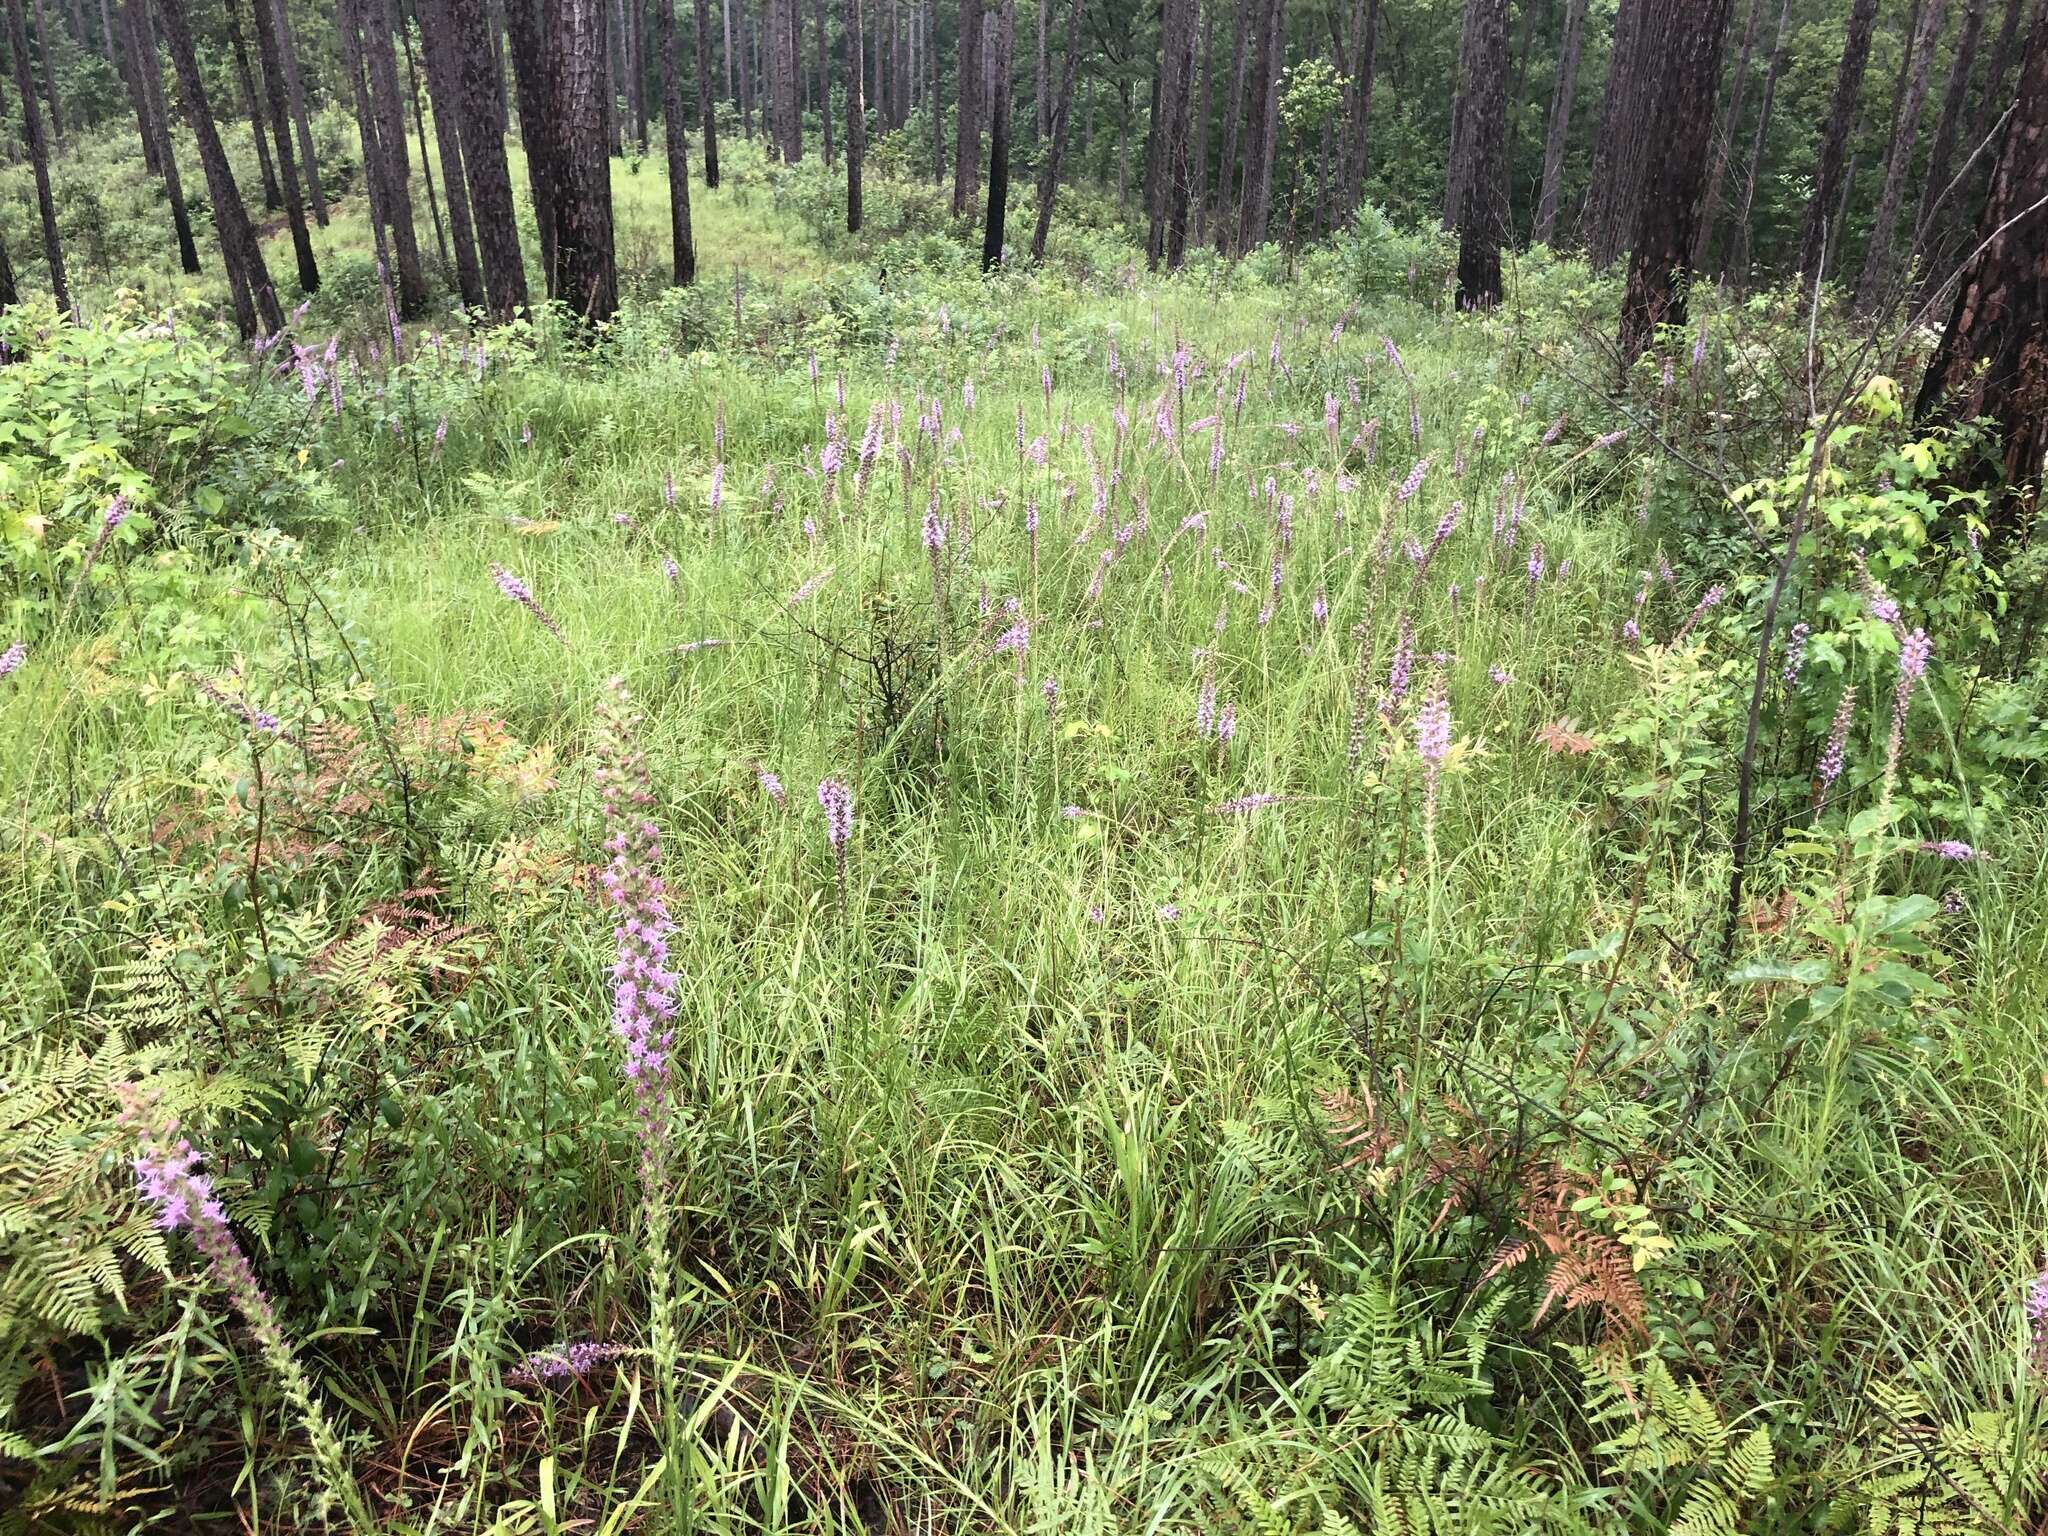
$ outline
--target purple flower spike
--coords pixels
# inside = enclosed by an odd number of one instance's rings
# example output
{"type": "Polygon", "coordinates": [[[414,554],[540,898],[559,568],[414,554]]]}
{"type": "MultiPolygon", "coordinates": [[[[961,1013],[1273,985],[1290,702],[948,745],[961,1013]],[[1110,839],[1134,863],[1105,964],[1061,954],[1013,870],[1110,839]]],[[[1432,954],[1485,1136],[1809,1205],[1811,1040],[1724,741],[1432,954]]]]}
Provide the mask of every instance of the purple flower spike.
{"type": "Polygon", "coordinates": [[[559,625],[541,606],[531,591],[521,579],[500,564],[492,563],[489,568],[498,587],[506,597],[524,607],[566,648],[570,645],[565,634],[559,625]]]}

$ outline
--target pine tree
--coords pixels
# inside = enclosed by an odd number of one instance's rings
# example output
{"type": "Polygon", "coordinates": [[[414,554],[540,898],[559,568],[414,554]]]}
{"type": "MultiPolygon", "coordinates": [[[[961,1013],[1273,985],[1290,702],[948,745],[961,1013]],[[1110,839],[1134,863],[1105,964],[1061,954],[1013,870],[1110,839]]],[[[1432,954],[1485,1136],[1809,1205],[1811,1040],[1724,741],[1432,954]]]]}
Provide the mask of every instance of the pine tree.
{"type": "Polygon", "coordinates": [[[694,283],[696,260],[691,214],[688,153],[682,87],[683,62],[674,12],[674,0],[657,0],[656,22],[662,63],[664,135],[670,185],[673,285],[680,287],[694,283]]]}
{"type": "Polygon", "coordinates": [[[1831,224],[1833,209],[1846,181],[1844,170],[1848,142],[1867,67],[1879,0],[1853,0],[1832,100],[1818,149],[1808,218],[1801,244],[1800,269],[1810,279],[1822,274],[1840,231],[1831,224]]]}
{"type": "Polygon", "coordinates": [[[1460,90],[1464,141],[1464,166],[1457,220],[1459,247],[1456,304],[1462,310],[1489,309],[1501,298],[1500,248],[1506,233],[1506,120],[1508,105],[1507,0],[1476,0],[1465,13],[1471,31],[1462,50],[1468,72],[1460,90]]]}
{"type": "Polygon", "coordinates": [[[587,324],[608,321],[618,309],[609,162],[606,153],[606,8],[604,0],[547,0],[545,10],[548,32],[554,43],[550,70],[550,133],[559,173],[554,189],[554,294],[587,324]]]}
{"type": "Polygon", "coordinates": [[[1552,245],[1561,198],[1565,158],[1581,60],[1588,0],[1568,0],[1564,34],[1560,46],[1560,57],[1546,135],[1540,192],[1533,234],[1537,244],[1552,245]]]}
{"type": "MultiPolygon", "coordinates": [[[[49,146],[29,66],[29,41],[21,0],[6,0],[9,42],[17,91],[21,96],[24,142],[32,165],[45,257],[54,298],[59,310],[68,311],[71,306],[49,171],[49,146]]],[[[43,56],[48,73],[48,53],[43,56]]]]}

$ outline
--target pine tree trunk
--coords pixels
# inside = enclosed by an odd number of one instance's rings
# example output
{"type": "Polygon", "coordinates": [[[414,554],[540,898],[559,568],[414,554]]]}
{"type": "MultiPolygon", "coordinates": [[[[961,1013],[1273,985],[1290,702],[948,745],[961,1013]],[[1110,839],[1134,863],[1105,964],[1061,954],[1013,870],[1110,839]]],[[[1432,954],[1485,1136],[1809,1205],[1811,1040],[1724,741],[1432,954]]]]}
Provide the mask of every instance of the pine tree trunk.
{"type": "Polygon", "coordinates": [[[430,299],[417,242],[411,202],[409,157],[406,145],[404,97],[398,79],[388,0],[347,0],[353,11],[367,76],[383,175],[382,197],[394,255],[400,317],[416,318],[426,311],[430,299]]]}
{"type": "Polygon", "coordinates": [[[716,102],[712,76],[708,0],[694,0],[694,42],[701,127],[704,149],[704,167],[707,190],[715,190],[719,185],[716,114],[716,102]]]}
{"type": "MultiPolygon", "coordinates": [[[[522,145],[527,163],[527,177],[537,230],[545,296],[555,297],[555,189],[558,177],[552,118],[549,51],[544,45],[538,0],[504,0],[506,31],[511,58],[522,145]]],[[[466,104],[481,104],[483,88],[474,77],[483,62],[469,56],[466,44],[463,61],[466,104]]],[[[478,206],[479,241],[486,267],[486,283],[491,286],[489,216],[478,206]]],[[[465,163],[475,166],[480,146],[473,141],[466,121],[464,139],[465,163]]],[[[481,0],[445,0],[458,10],[479,4],[481,0]]],[[[494,311],[501,302],[493,291],[494,311]]]]}
{"type": "Polygon", "coordinates": [[[1271,206],[1271,181],[1275,158],[1279,77],[1285,64],[1284,0],[1266,0],[1260,27],[1247,116],[1248,134],[1244,159],[1245,180],[1240,205],[1240,222],[1237,249],[1240,254],[1254,249],[1267,240],[1271,206]]]}
{"type": "Polygon", "coordinates": [[[1466,203],[1465,191],[1468,174],[1470,126],[1468,122],[1468,104],[1477,68],[1472,46],[1482,30],[1481,13],[1491,4],[1491,0],[1465,0],[1460,33],[1460,46],[1455,75],[1451,83],[1453,102],[1450,133],[1446,161],[1446,184],[1442,218],[1443,227],[1453,231],[1460,227],[1466,203]]]}
{"type": "Polygon", "coordinates": [[[436,19],[428,8],[432,0],[421,0],[420,29],[437,141],[458,290],[465,309],[483,310],[490,302],[476,243],[473,199],[461,141],[462,107],[459,54],[449,27],[436,19]]]}
{"type": "Polygon", "coordinates": [[[241,25],[238,0],[225,0],[223,8],[231,50],[250,122],[260,169],[266,209],[277,210],[283,208],[283,196],[272,156],[262,108],[260,90],[249,58],[241,25]]]}
{"type": "Polygon", "coordinates": [[[1148,242],[1148,267],[1155,271],[1167,253],[1169,212],[1176,177],[1184,173],[1186,155],[1180,137],[1190,85],[1188,36],[1192,32],[1194,0],[1164,0],[1148,173],[1148,198],[1151,221],[1148,242]]]}
{"type": "Polygon", "coordinates": [[[813,18],[814,47],[818,87],[821,153],[826,166],[830,168],[835,158],[835,130],[832,109],[830,62],[827,32],[827,0],[808,0],[813,18]]]}
{"type": "Polygon", "coordinates": [[[254,0],[258,5],[270,5],[277,44],[282,56],[285,83],[299,151],[299,159],[305,190],[312,207],[317,225],[324,228],[329,224],[329,211],[312,135],[296,40],[290,24],[288,0],[254,0]]]}
{"type": "Polygon", "coordinates": [[[428,149],[417,64],[414,57],[410,33],[401,12],[398,18],[398,31],[404,50],[407,67],[407,91],[420,158],[422,179],[429,206],[431,223],[435,234],[436,250],[444,272],[452,267],[452,262],[438,198],[430,153],[428,149]]]}
{"type": "Polygon", "coordinates": [[[891,0],[891,32],[894,51],[894,76],[892,94],[895,111],[894,126],[900,129],[908,122],[912,106],[911,82],[913,70],[910,16],[896,0],[891,0]]]}
{"type": "Polygon", "coordinates": [[[777,128],[784,163],[794,164],[801,160],[803,151],[803,131],[800,99],[803,74],[797,0],[771,0],[776,12],[778,27],[776,42],[777,53],[775,73],[777,128]]]}
{"type": "MultiPolygon", "coordinates": [[[[1190,167],[1190,197],[1197,242],[1205,240],[1210,166],[1210,124],[1212,120],[1212,83],[1216,15],[1224,0],[1207,0],[1203,6],[1203,30],[1198,78],[1189,143],[1190,167]]],[[[1048,1],[1038,0],[1042,6],[1048,1]]]]}
{"type": "Polygon", "coordinates": [[[1050,130],[1051,107],[1046,95],[1048,68],[1048,6],[1045,0],[1035,0],[1037,38],[1036,45],[1034,83],[1034,140],[1041,154],[1050,130]]]}
{"type": "Polygon", "coordinates": [[[1684,325],[1686,318],[1686,286],[1706,174],[1722,52],[1732,0],[1653,0],[1642,21],[1642,38],[1651,46],[1645,57],[1662,61],[1650,90],[1655,109],[1642,125],[1657,148],[1641,195],[1621,317],[1619,355],[1623,373],[1652,344],[1659,325],[1684,325]]]}
{"type": "Polygon", "coordinates": [[[606,9],[604,0],[546,0],[547,32],[555,44],[550,74],[550,137],[559,156],[559,177],[554,193],[556,278],[553,291],[586,323],[608,322],[618,309],[609,164],[606,154],[606,9]]]}
{"type": "Polygon", "coordinates": [[[1661,64],[1651,35],[1650,11],[1661,0],[1621,0],[1593,167],[1585,225],[1589,263],[1595,271],[1605,271],[1621,252],[1633,229],[1642,196],[1648,141],[1645,128],[1657,105],[1652,99],[1661,64]]]}
{"type": "Polygon", "coordinates": [[[1509,81],[1507,0],[1479,0],[1465,12],[1470,30],[1462,50],[1468,71],[1460,99],[1465,138],[1463,180],[1457,223],[1459,242],[1456,306],[1465,311],[1490,309],[1500,301],[1502,290],[1500,248],[1506,232],[1506,157],[1509,81]]]}
{"type": "Polygon", "coordinates": [[[1732,79],[1727,107],[1718,120],[1718,131],[1714,134],[1708,181],[1704,195],[1692,263],[1695,268],[1703,267],[1712,241],[1724,184],[1736,136],[1739,131],[1750,66],[1759,28],[1763,0],[1749,0],[1746,22],[1732,79]]]}
{"type": "Polygon", "coordinates": [[[1002,264],[1008,195],[1011,103],[1011,56],[1014,39],[1015,0],[1004,0],[995,28],[992,47],[993,85],[990,107],[990,160],[981,270],[989,273],[1002,264]]]}
{"type": "Polygon", "coordinates": [[[1945,18],[1946,0],[1926,0],[1912,44],[1903,101],[1895,118],[1881,196],[1858,289],[1857,303],[1866,312],[1874,310],[1890,298],[1894,275],[1892,243],[1915,148],[1918,126],[1929,90],[1933,58],[1945,18]]]}
{"type": "MultiPolygon", "coordinates": [[[[674,286],[685,287],[695,282],[696,260],[691,214],[686,120],[682,92],[683,62],[674,12],[674,0],[657,0],[656,26],[663,65],[663,92],[662,107],[670,189],[674,286]]],[[[698,60],[700,79],[708,73],[708,57],[701,47],[698,60]]],[[[704,36],[700,25],[699,42],[704,36]]]]}
{"type": "Polygon", "coordinates": [[[1807,222],[1802,241],[1799,270],[1810,278],[1821,273],[1841,232],[1828,222],[1844,183],[1844,163],[1868,61],[1879,0],[1853,0],[1832,101],[1819,146],[1807,222]]]}
{"type": "Polygon", "coordinates": [[[2048,36],[2048,8],[2036,12],[2021,68],[2016,105],[1995,165],[1973,256],[1965,269],[1945,334],[1927,368],[1915,412],[1921,421],[1963,421],[1987,416],[1999,425],[2004,454],[1994,473],[1965,477],[1965,483],[2005,485],[2004,495],[1991,520],[2000,539],[2019,533],[2036,507],[2048,442],[2048,206],[2048,36]]]}
{"type": "Polygon", "coordinates": [[[1587,0],[1569,0],[1545,144],[1541,186],[1533,236],[1537,244],[1554,245],[1557,218],[1561,200],[1564,168],[1583,46],[1587,0]]]}
{"type": "Polygon", "coordinates": [[[1056,200],[1060,171],[1070,134],[1076,71],[1081,43],[1082,0],[1070,0],[1058,97],[1053,107],[1049,126],[1051,134],[1050,152],[1042,157],[1037,179],[1036,216],[1031,246],[1031,260],[1034,265],[1042,263],[1056,200]]]}
{"type": "Polygon", "coordinates": [[[957,217],[971,210],[976,193],[980,140],[980,111],[979,88],[983,72],[981,55],[983,0],[962,0],[959,38],[957,122],[953,196],[953,213],[957,217]]]}
{"type": "Polygon", "coordinates": [[[862,65],[865,40],[861,0],[846,0],[846,27],[849,67],[847,85],[846,157],[847,182],[846,201],[846,224],[850,234],[859,234],[863,218],[863,164],[866,150],[864,72],[862,65]]]}
{"type": "Polygon", "coordinates": [[[161,177],[162,172],[155,135],[150,125],[148,104],[140,74],[137,51],[124,14],[118,60],[121,77],[130,97],[131,106],[135,114],[146,167],[150,174],[161,177]]]}
{"type": "Polygon", "coordinates": [[[622,0],[602,0],[613,8],[605,27],[606,41],[603,72],[602,95],[607,152],[610,158],[622,157],[624,148],[621,123],[622,113],[621,104],[626,72],[621,55],[625,26],[622,0]]]}
{"type": "Polygon", "coordinates": [[[1345,196],[1347,216],[1364,202],[1366,184],[1371,172],[1370,132],[1376,68],[1380,5],[1379,0],[1355,0],[1353,49],[1355,57],[1350,86],[1347,131],[1347,182],[1345,196]]]}
{"type": "Polygon", "coordinates": [[[1215,190],[1216,211],[1214,215],[1215,243],[1219,251],[1226,249],[1228,239],[1235,231],[1235,221],[1224,217],[1224,210],[1237,208],[1241,180],[1238,168],[1242,118],[1251,40],[1255,27],[1254,6],[1262,6],[1262,0],[1238,0],[1235,32],[1231,90],[1215,190]]]}
{"type": "Polygon", "coordinates": [[[1957,203],[1950,191],[1957,142],[1983,27],[1987,0],[1966,0],[1966,11],[1954,54],[1914,225],[1911,254],[1933,257],[1937,225],[1956,222],[1952,216],[1944,219],[1944,210],[1952,211],[1957,203]]]}
{"type": "MultiPolygon", "coordinates": [[[[156,0],[163,22],[164,40],[172,58],[188,123],[193,133],[207,181],[212,212],[228,274],[234,311],[243,337],[274,335],[284,330],[284,316],[264,262],[261,248],[237,187],[211,111],[185,15],[185,0],[156,0]]],[[[19,6],[19,0],[8,0],[10,6],[19,6]]]]}
{"type": "MultiPolygon", "coordinates": [[[[260,60],[269,111],[269,127],[274,136],[277,161],[300,287],[308,295],[318,291],[320,276],[307,227],[292,137],[292,123],[270,0],[251,0],[260,60]]],[[[234,9],[234,0],[229,0],[229,10],[234,9]]]]}
{"type": "Polygon", "coordinates": [[[19,303],[19,289],[14,269],[3,239],[0,239],[0,314],[19,303]]]}
{"type": "Polygon", "coordinates": [[[1728,264],[1739,287],[1746,286],[1749,274],[1755,193],[1775,105],[1777,86],[1789,53],[1792,17],[1792,0],[1783,0],[1771,60],[1766,72],[1757,125],[1752,141],[1741,204],[1734,226],[1733,258],[1728,264]]]}
{"type": "Polygon", "coordinates": [[[149,131],[156,140],[159,168],[169,203],[183,273],[196,274],[201,268],[173,145],[170,139],[168,109],[162,86],[161,66],[147,0],[124,0],[124,21],[130,37],[149,114],[149,131]]]}
{"type": "Polygon", "coordinates": [[[743,137],[750,142],[753,137],[754,83],[752,25],[748,11],[743,5],[739,20],[738,96],[743,137]]]}
{"type": "MultiPolygon", "coordinates": [[[[454,70],[450,103],[460,144],[460,155],[478,249],[485,300],[494,319],[506,322],[529,305],[529,293],[518,229],[510,172],[499,121],[504,95],[489,39],[489,23],[481,0],[428,0],[433,19],[427,24],[442,35],[447,62],[454,70]]],[[[519,125],[530,156],[541,139],[522,88],[519,125]]],[[[516,24],[508,11],[508,31],[512,33],[515,76],[520,72],[516,24]]],[[[541,173],[530,169],[531,178],[538,185],[541,173]]],[[[545,206],[536,201],[536,217],[545,206]]]]}
{"type": "Polygon", "coordinates": [[[2001,24],[1993,47],[1982,90],[1970,125],[1968,142],[1974,147],[1985,142],[1997,120],[2012,100],[2009,83],[2020,40],[2020,29],[2027,0],[2007,0],[2001,24]]]}
{"type": "MultiPolygon", "coordinates": [[[[49,44],[47,21],[43,0],[34,0],[34,12],[36,55],[40,63],[44,98],[48,108],[50,120],[48,127],[50,139],[60,145],[65,136],[61,106],[55,78],[54,60],[49,44]]],[[[22,46],[22,56],[27,57],[25,42],[22,46]]]]}
{"type": "Polygon", "coordinates": [[[732,0],[721,0],[721,9],[723,40],[724,99],[737,103],[732,20],[732,0]]]}
{"type": "Polygon", "coordinates": [[[1165,259],[1169,270],[1178,270],[1184,264],[1192,193],[1192,143],[1194,132],[1195,75],[1198,56],[1198,0],[1175,0],[1180,11],[1173,49],[1174,104],[1170,117],[1162,187],[1165,204],[1165,259]]]}
{"type": "Polygon", "coordinates": [[[925,88],[932,131],[933,159],[933,181],[936,186],[944,183],[944,151],[943,110],[939,94],[939,60],[937,44],[937,0],[925,0],[924,29],[928,41],[925,53],[926,80],[925,88]]]}
{"type": "MultiPolygon", "coordinates": [[[[66,313],[72,308],[70,299],[49,172],[49,146],[31,72],[28,33],[21,0],[6,0],[10,51],[17,91],[21,97],[24,140],[32,165],[45,258],[56,308],[66,313]]],[[[44,59],[47,73],[49,56],[45,52],[44,59]]]]}

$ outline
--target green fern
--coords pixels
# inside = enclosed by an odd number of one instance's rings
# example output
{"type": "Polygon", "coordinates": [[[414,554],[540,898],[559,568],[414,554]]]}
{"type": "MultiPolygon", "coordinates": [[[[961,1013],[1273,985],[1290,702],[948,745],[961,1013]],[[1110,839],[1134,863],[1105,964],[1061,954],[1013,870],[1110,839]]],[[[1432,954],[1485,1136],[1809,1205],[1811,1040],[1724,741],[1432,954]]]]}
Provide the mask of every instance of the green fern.
{"type": "Polygon", "coordinates": [[[1976,1411],[1959,1422],[1939,1422],[1923,1396],[1909,1389],[1878,1382],[1868,1394],[1884,1429],[1866,1449],[1865,1466],[1851,1499],[1862,1536],[2000,1536],[2019,1527],[2027,1502],[2042,1497],[2044,1480],[2040,1468],[2048,1465],[2048,1436],[2025,1426],[2009,1411],[1976,1411]]]}
{"type": "Polygon", "coordinates": [[[1594,1447],[1613,1481],[1629,1486],[1641,1498],[1647,1490],[1668,1490],[1673,1503],[1667,1528],[1672,1536],[1734,1536],[1775,1479],[1775,1456],[1768,1429],[1760,1424],[1741,1434],[1731,1429],[1697,1382],[1680,1383],[1662,1358],[1646,1354],[1632,1369],[1623,1369],[1604,1351],[1574,1350],[1585,1387],[1588,1424],[1611,1435],[1594,1447]]]}

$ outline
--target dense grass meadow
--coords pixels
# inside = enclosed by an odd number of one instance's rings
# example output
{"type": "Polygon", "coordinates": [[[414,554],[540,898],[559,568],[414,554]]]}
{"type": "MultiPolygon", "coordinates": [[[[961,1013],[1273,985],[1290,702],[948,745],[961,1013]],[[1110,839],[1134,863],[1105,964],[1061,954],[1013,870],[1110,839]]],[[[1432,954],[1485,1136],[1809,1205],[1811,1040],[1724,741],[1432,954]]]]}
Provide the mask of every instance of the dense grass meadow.
{"type": "Polygon", "coordinates": [[[1449,311],[1446,242],[1365,217],[1332,243],[1156,276],[1106,200],[1064,192],[1049,263],[987,277],[916,168],[916,132],[876,147],[861,240],[835,229],[832,173],[730,146],[726,186],[695,193],[700,283],[664,288],[667,195],[658,166],[615,164],[626,307],[588,346],[554,317],[474,331],[454,315],[392,335],[360,211],[342,197],[321,249],[331,278],[286,336],[251,357],[210,291],[139,235],[83,280],[82,328],[28,304],[0,316],[0,702],[0,1387],[0,1530],[474,1532],[2024,1532],[2048,1521],[2048,919],[2040,552],[1987,536],[1981,497],[1945,488],[1978,439],[1913,429],[1900,410],[1930,336],[1863,348],[1830,299],[1696,292],[1695,324],[1618,381],[1610,349],[1619,280],[1535,251],[1491,316],[1449,311]]]}

